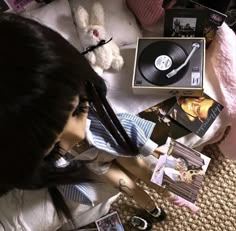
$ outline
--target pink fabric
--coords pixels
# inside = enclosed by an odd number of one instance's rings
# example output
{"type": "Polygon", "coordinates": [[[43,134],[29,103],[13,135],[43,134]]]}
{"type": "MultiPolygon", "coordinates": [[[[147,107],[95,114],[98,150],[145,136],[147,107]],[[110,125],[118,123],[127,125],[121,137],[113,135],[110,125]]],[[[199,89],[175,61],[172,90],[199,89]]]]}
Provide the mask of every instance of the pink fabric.
{"type": "Polygon", "coordinates": [[[226,137],[219,145],[220,149],[226,158],[231,159],[236,159],[236,144],[235,146],[236,138],[236,36],[234,32],[224,23],[221,28],[219,28],[213,41],[207,51],[206,68],[207,73],[209,78],[214,78],[214,83],[218,86],[218,90],[217,95],[220,101],[224,106],[224,112],[222,112],[226,114],[226,120],[222,122],[226,125],[230,125],[231,127],[229,134],[226,137]]]}
{"type": "Polygon", "coordinates": [[[172,203],[178,206],[183,207],[189,208],[192,212],[194,214],[198,213],[200,210],[200,208],[194,204],[188,201],[181,197],[177,196],[176,196],[174,200],[173,199],[172,203]]]}
{"type": "MultiPolygon", "coordinates": [[[[131,11],[136,17],[139,22],[140,22],[141,26],[145,28],[146,27],[153,25],[155,23],[164,15],[163,0],[126,0],[127,4],[128,7],[131,11]]],[[[174,0],[173,0],[164,8],[169,8],[174,5],[176,1],[174,0]]]]}

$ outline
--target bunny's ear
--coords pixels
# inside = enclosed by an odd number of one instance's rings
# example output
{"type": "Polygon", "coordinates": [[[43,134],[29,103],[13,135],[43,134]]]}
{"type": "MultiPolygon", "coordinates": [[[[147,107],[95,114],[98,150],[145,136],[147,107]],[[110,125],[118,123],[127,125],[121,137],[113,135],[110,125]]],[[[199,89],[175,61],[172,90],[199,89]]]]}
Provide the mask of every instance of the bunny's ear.
{"type": "Polygon", "coordinates": [[[86,9],[79,5],[77,9],[74,14],[76,24],[80,29],[84,29],[84,28],[88,27],[89,21],[89,16],[87,11],[86,10],[86,9]]]}
{"type": "Polygon", "coordinates": [[[104,10],[102,4],[100,2],[96,1],[92,6],[90,20],[90,24],[95,25],[99,25],[104,26],[104,10]]]}

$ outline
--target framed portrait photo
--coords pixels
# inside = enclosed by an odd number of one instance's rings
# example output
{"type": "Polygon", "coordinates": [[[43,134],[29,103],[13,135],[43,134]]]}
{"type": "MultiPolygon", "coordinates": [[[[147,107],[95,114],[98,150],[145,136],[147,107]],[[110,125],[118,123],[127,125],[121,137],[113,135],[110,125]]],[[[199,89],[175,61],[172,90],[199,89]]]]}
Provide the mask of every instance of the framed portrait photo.
{"type": "Polygon", "coordinates": [[[186,8],[170,8],[172,9],[167,9],[165,12],[164,35],[166,37],[203,37],[204,28],[206,19],[206,12],[204,9],[186,8]]]}

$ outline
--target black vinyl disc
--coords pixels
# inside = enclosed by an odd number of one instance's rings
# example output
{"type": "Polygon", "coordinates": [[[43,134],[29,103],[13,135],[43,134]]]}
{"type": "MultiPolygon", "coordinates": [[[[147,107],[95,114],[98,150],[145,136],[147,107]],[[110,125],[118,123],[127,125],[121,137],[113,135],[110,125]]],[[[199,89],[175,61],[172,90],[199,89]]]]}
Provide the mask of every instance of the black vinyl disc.
{"type": "Polygon", "coordinates": [[[180,80],[185,74],[188,68],[188,64],[171,77],[168,78],[167,75],[168,73],[182,65],[188,56],[182,47],[178,44],[174,42],[170,41],[158,41],[149,45],[143,49],[139,58],[138,62],[138,66],[141,73],[144,78],[149,82],[156,85],[163,86],[167,85],[172,84],[180,80]]]}

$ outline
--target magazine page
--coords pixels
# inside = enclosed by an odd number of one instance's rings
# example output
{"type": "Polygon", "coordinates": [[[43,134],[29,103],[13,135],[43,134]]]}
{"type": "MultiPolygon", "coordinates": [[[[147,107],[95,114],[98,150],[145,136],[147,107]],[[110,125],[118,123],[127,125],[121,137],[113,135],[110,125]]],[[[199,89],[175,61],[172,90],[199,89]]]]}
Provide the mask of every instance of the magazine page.
{"type": "Polygon", "coordinates": [[[197,0],[189,0],[189,3],[193,5],[193,7],[198,8],[205,9],[207,15],[205,20],[204,33],[203,31],[204,36],[206,39],[206,46],[209,47],[209,46],[213,40],[217,30],[223,23],[225,20],[227,16],[227,15],[220,12],[210,7],[211,5],[207,6],[207,1],[197,0]]]}
{"type": "Polygon", "coordinates": [[[154,105],[139,113],[138,116],[147,120],[154,122],[156,125],[153,132],[150,138],[160,146],[165,144],[167,139],[167,137],[171,137],[175,139],[177,139],[191,133],[191,131],[186,128],[182,125],[177,122],[167,115],[167,113],[173,106],[176,102],[176,97],[172,97],[158,104],[154,105]]]}
{"type": "Polygon", "coordinates": [[[169,110],[167,114],[173,119],[200,137],[203,137],[204,135],[212,124],[223,109],[224,107],[219,103],[206,94],[205,94],[201,97],[179,97],[173,107],[169,110]]]}
{"type": "Polygon", "coordinates": [[[173,193],[179,196],[192,203],[195,203],[205,175],[210,162],[210,158],[184,145],[169,137],[165,145],[165,155],[161,156],[156,165],[151,179],[152,182],[166,188],[173,193]]]}

